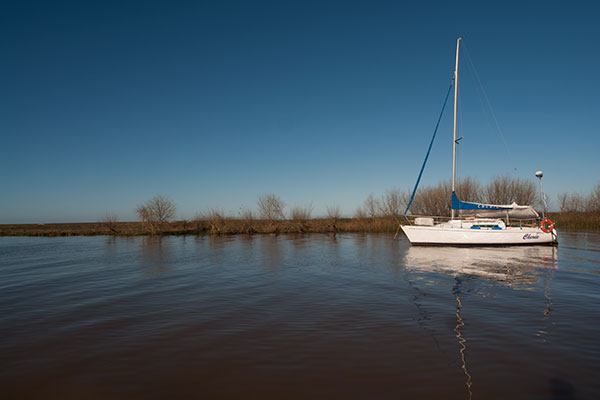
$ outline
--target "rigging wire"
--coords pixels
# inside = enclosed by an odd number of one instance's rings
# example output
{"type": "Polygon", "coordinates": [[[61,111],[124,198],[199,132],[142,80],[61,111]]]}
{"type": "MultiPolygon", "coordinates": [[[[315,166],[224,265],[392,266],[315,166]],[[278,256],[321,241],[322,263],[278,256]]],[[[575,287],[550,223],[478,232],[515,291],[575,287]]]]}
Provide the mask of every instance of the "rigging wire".
{"type": "Polygon", "coordinates": [[[421,178],[431,150],[434,141],[437,133],[438,128],[446,106],[451,90],[454,84],[454,78],[453,78],[448,89],[441,111],[437,121],[431,141],[422,166],[420,171],[412,193],[411,197],[403,215],[406,217],[406,215],[413,201],[421,178]]]}
{"type": "MultiPolygon", "coordinates": [[[[493,110],[486,92],[481,82],[481,80],[472,60],[466,44],[463,41],[463,47],[467,56],[468,64],[473,72],[471,79],[473,80],[475,88],[477,92],[480,103],[485,114],[486,106],[494,122],[497,133],[498,133],[503,144],[511,164],[515,171],[517,171],[512,154],[503,133],[499,123],[493,110]],[[485,99],[485,105],[483,100],[481,99],[485,99]]],[[[489,120],[487,122],[490,126],[489,120]]]]}

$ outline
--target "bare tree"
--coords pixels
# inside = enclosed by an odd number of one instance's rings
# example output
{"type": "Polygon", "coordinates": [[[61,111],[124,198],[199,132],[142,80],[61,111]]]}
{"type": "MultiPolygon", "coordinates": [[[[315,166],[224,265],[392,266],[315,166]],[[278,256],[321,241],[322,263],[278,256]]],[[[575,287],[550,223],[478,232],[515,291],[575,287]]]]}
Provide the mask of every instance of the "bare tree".
{"type": "Polygon", "coordinates": [[[166,197],[161,195],[157,195],[143,204],[137,206],[136,210],[139,220],[149,225],[153,234],[155,233],[163,223],[172,220],[175,216],[176,208],[174,203],[166,197]]]}
{"type": "Polygon", "coordinates": [[[512,188],[513,197],[512,201],[521,204],[526,205],[535,203],[536,199],[538,198],[536,186],[534,182],[522,180],[517,178],[518,179],[513,180],[513,190],[512,188]]]}
{"type": "Polygon", "coordinates": [[[118,230],[115,228],[117,228],[118,218],[116,214],[108,212],[104,217],[102,217],[100,222],[109,229],[112,233],[117,234],[119,234],[118,230]]]}
{"type": "MultiPolygon", "coordinates": [[[[450,182],[442,182],[435,186],[425,187],[418,190],[411,206],[411,210],[412,214],[430,215],[437,216],[449,216],[451,213],[451,186],[450,182]]],[[[455,191],[460,200],[475,202],[482,202],[484,198],[480,184],[471,177],[456,181],[455,191]]],[[[401,195],[400,201],[403,203],[403,209],[407,205],[410,199],[409,191],[401,195]]]]}
{"type": "Polygon", "coordinates": [[[156,223],[148,206],[144,204],[142,205],[138,205],[136,208],[136,212],[138,216],[138,218],[141,222],[150,227],[152,235],[153,233],[154,235],[156,228],[156,223]]]}
{"type": "Polygon", "coordinates": [[[459,180],[456,184],[456,193],[459,198],[464,201],[475,202],[483,202],[482,190],[481,185],[471,177],[467,177],[467,178],[459,180]]]}
{"type": "Polygon", "coordinates": [[[583,196],[578,193],[569,194],[564,192],[559,194],[558,197],[559,208],[561,212],[580,212],[584,211],[589,212],[600,211],[600,184],[598,184],[589,195],[583,196]]]}
{"type": "Polygon", "coordinates": [[[567,210],[565,211],[578,212],[583,211],[585,207],[586,200],[579,194],[578,193],[574,193],[568,197],[567,210]]]}
{"type": "Polygon", "coordinates": [[[371,193],[365,200],[363,205],[363,209],[367,215],[368,217],[373,218],[377,217],[382,207],[381,206],[379,200],[375,198],[373,194],[371,193]]]}
{"type": "Polygon", "coordinates": [[[385,216],[394,217],[397,221],[400,215],[403,211],[407,204],[406,200],[406,196],[398,189],[393,189],[387,191],[382,197],[379,202],[380,209],[380,213],[385,216]]]}
{"type": "Polygon", "coordinates": [[[563,192],[558,194],[558,198],[559,208],[560,212],[567,212],[568,202],[568,197],[569,197],[567,193],[563,192]]]}
{"type": "Polygon", "coordinates": [[[416,193],[411,209],[413,214],[429,215],[436,216],[449,216],[451,212],[451,186],[449,182],[442,182],[436,186],[423,188],[416,193]]]}
{"type": "Polygon", "coordinates": [[[533,182],[525,181],[518,178],[512,178],[507,176],[495,177],[486,187],[485,192],[485,201],[494,204],[510,204],[514,202],[521,204],[533,204],[536,200],[536,187],[533,182]]]}
{"type": "MultiPolygon", "coordinates": [[[[458,197],[463,201],[478,202],[486,202],[494,204],[510,204],[514,202],[521,204],[534,204],[536,200],[536,187],[533,182],[525,181],[518,178],[512,178],[507,176],[495,177],[483,190],[479,183],[472,178],[468,177],[457,182],[455,190],[458,197]]],[[[411,207],[412,214],[421,214],[439,216],[449,216],[451,213],[451,186],[449,182],[442,182],[436,186],[426,187],[419,190],[416,194],[411,207]]],[[[408,202],[408,194],[405,194],[404,199],[406,205],[408,202]]]]}
{"type": "Polygon", "coordinates": [[[363,207],[360,206],[355,210],[354,217],[360,219],[367,218],[367,214],[363,208],[363,207]]]}
{"type": "Polygon", "coordinates": [[[570,195],[567,193],[560,193],[558,197],[559,204],[559,208],[561,212],[577,212],[582,211],[585,209],[587,201],[579,194],[575,193],[570,195]]]}
{"type": "Polygon", "coordinates": [[[331,206],[327,206],[326,210],[327,214],[327,217],[334,220],[335,221],[341,217],[341,209],[339,205],[329,205],[331,206]]]}
{"type": "Polygon", "coordinates": [[[159,195],[154,197],[147,203],[157,221],[161,223],[169,221],[175,218],[176,207],[172,200],[162,195],[159,195]]]}
{"type": "Polygon", "coordinates": [[[586,201],[585,210],[590,212],[595,211],[600,211],[600,184],[598,184],[594,189],[591,194],[587,197],[586,201]]]}
{"type": "Polygon", "coordinates": [[[272,221],[274,220],[285,219],[283,211],[285,204],[279,197],[273,194],[266,194],[259,197],[258,202],[258,207],[259,213],[261,218],[267,220],[272,221]]]}

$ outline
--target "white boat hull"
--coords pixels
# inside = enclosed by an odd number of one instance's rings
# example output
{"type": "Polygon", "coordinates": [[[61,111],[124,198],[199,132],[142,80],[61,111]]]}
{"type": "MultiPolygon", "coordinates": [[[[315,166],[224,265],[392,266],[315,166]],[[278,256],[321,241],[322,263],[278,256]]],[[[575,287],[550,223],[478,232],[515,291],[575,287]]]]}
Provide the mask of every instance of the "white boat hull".
{"type": "Polygon", "coordinates": [[[551,244],[557,243],[557,235],[555,229],[551,232],[544,232],[538,227],[508,227],[504,229],[495,230],[491,229],[476,229],[445,227],[439,225],[429,226],[401,225],[402,229],[411,243],[417,245],[528,245],[551,244]]]}

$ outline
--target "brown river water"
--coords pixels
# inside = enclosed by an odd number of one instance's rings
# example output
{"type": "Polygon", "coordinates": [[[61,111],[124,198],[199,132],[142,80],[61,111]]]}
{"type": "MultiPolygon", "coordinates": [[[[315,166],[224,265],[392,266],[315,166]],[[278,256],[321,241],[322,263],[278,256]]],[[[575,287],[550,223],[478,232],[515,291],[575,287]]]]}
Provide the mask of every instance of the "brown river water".
{"type": "Polygon", "coordinates": [[[386,235],[264,235],[221,237],[138,237],[0,238],[0,399],[160,399],[165,398],[344,399],[600,399],[600,233],[561,233],[559,247],[450,248],[446,247],[411,247],[407,240],[386,235]]]}

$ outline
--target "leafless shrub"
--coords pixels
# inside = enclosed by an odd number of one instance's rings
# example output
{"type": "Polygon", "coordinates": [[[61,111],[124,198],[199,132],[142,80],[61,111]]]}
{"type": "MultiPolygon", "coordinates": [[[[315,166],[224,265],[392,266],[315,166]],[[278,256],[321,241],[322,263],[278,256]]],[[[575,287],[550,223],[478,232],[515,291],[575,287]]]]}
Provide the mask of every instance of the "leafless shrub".
{"type": "Polygon", "coordinates": [[[363,208],[364,207],[359,206],[355,211],[354,216],[355,218],[362,219],[367,218],[367,214],[363,208]]]}
{"type": "MultiPolygon", "coordinates": [[[[479,202],[486,202],[494,204],[510,204],[514,202],[521,204],[531,204],[535,202],[536,198],[536,188],[534,183],[511,177],[504,176],[495,178],[483,189],[479,183],[470,177],[460,180],[456,184],[456,193],[459,198],[464,201],[479,202]]],[[[449,216],[451,213],[451,186],[450,182],[442,182],[436,186],[426,187],[417,191],[411,208],[412,214],[422,214],[444,216],[449,216]]]]}
{"type": "Polygon", "coordinates": [[[152,235],[156,232],[157,224],[153,217],[151,212],[148,206],[144,205],[141,205],[137,206],[136,211],[139,220],[146,225],[150,227],[152,235]]]}
{"type": "Polygon", "coordinates": [[[197,212],[194,217],[193,219],[193,223],[197,232],[200,233],[206,225],[207,223],[208,217],[202,212],[197,212]]]}
{"type": "Polygon", "coordinates": [[[534,182],[526,181],[519,179],[513,180],[513,202],[526,205],[535,203],[536,196],[536,186],[534,182]]]}
{"type": "Polygon", "coordinates": [[[117,227],[118,219],[117,215],[109,212],[103,217],[102,217],[100,222],[109,229],[112,233],[117,234],[119,234],[119,231],[115,228],[117,227]]]}
{"type": "Polygon", "coordinates": [[[252,210],[248,208],[242,207],[239,212],[240,217],[243,222],[243,231],[250,234],[255,233],[256,231],[253,226],[255,218],[252,210]]]}
{"type": "Polygon", "coordinates": [[[378,216],[382,207],[379,200],[375,198],[373,194],[370,194],[365,200],[363,204],[363,209],[369,218],[374,218],[378,216]]]}
{"type": "Polygon", "coordinates": [[[600,211],[600,184],[598,184],[591,193],[586,199],[585,211],[600,211]]]}
{"type": "Polygon", "coordinates": [[[149,225],[152,233],[155,233],[163,223],[172,220],[175,216],[176,208],[173,201],[164,196],[158,195],[141,205],[137,206],[136,210],[139,220],[149,225]]]}
{"type": "Polygon", "coordinates": [[[241,209],[240,207],[239,215],[241,219],[245,221],[250,223],[254,222],[255,216],[254,218],[254,213],[251,209],[243,207],[241,209]]]}
{"type": "Polygon", "coordinates": [[[563,192],[564,193],[559,193],[557,197],[559,205],[559,208],[560,212],[568,212],[567,208],[569,207],[569,196],[567,193],[563,192]]]}
{"type": "Polygon", "coordinates": [[[426,187],[417,191],[411,209],[412,214],[430,215],[437,216],[449,216],[451,212],[451,186],[449,182],[442,182],[436,186],[426,187]]]}
{"type": "Polygon", "coordinates": [[[338,221],[341,217],[341,207],[338,205],[331,205],[326,207],[326,209],[327,217],[332,220],[332,223],[328,225],[328,229],[335,235],[338,230],[338,226],[337,225],[338,221]]]}
{"type": "Polygon", "coordinates": [[[274,220],[285,219],[283,211],[285,204],[279,197],[273,194],[266,194],[259,197],[258,202],[258,207],[259,213],[261,218],[267,220],[272,221],[274,220]]]}
{"type": "Polygon", "coordinates": [[[341,216],[341,209],[339,205],[329,205],[331,206],[327,206],[326,211],[328,219],[329,218],[335,220],[339,219],[341,216]]]}
{"type": "Polygon", "coordinates": [[[212,234],[220,234],[225,233],[226,229],[226,222],[224,212],[220,210],[216,209],[211,209],[206,215],[206,219],[210,226],[210,230],[212,234]]]}
{"type": "Polygon", "coordinates": [[[393,189],[387,191],[382,197],[379,202],[380,212],[381,215],[394,218],[399,221],[399,216],[403,213],[405,208],[407,204],[408,199],[407,194],[403,193],[398,189],[393,189]]]}
{"type": "Polygon", "coordinates": [[[300,207],[300,206],[292,208],[290,215],[291,219],[294,220],[305,221],[311,218],[313,207],[312,203],[310,203],[310,204],[304,207],[300,207]]]}
{"type": "Polygon", "coordinates": [[[486,202],[493,204],[510,204],[514,202],[521,204],[532,204],[536,202],[536,187],[534,183],[517,178],[512,178],[507,176],[495,177],[486,187],[484,197],[486,202]]]}
{"type": "Polygon", "coordinates": [[[456,186],[456,193],[459,198],[464,201],[475,202],[481,202],[485,200],[483,200],[482,189],[481,184],[470,177],[457,181],[456,186]]]}
{"type": "Polygon", "coordinates": [[[566,193],[560,193],[558,196],[558,203],[560,212],[587,212],[600,211],[600,184],[598,184],[589,195],[583,196],[577,193],[570,194],[566,193]]]}

